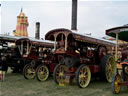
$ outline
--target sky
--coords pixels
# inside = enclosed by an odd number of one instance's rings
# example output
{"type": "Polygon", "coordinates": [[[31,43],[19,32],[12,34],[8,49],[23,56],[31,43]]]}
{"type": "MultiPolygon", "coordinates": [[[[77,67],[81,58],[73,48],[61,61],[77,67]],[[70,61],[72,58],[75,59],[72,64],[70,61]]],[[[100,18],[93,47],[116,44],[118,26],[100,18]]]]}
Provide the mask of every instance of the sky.
{"type": "MultiPolygon", "coordinates": [[[[15,1],[7,0],[2,0],[0,3],[1,3],[0,12],[0,34],[8,33],[12,35],[13,30],[17,29],[16,28],[17,21],[17,17],[20,13],[22,7],[23,9],[23,11],[28,18],[29,25],[28,28],[28,33],[30,37],[35,37],[35,24],[36,22],[40,22],[40,37],[43,38],[47,32],[53,29],[60,28],[66,28],[71,29],[71,14],[72,4],[72,0],[48,0],[38,1],[30,0],[26,1],[22,0],[13,0],[15,1]]],[[[101,0],[78,0],[78,12],[77,17],[78,15],[77,22],[77,32],[82,33],[90,33],[95,36],[100,37],[106,36],[105,35],[105,30],[114,27],[121,26],[127,24],[128,24],[128,11],[127,13],[128,7],[128,0],[101,0]]]]}

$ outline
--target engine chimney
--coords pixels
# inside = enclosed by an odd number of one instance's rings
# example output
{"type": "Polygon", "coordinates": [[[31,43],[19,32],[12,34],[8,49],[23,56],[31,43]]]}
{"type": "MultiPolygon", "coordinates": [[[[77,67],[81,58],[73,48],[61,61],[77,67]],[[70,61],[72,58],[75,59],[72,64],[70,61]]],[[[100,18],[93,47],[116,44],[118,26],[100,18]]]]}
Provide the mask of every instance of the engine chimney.
{"type": "Polygon", "coordinates": [[[36,39],[40,39],[40,22],[36,22],[36,28],[35,37],[36,39]]]}
{"type": "Polygon", "coordinates": [[[76,32],[77,28],[77,0],[72,0],[72,19],[71,30],[75,30],[76,32]]]}

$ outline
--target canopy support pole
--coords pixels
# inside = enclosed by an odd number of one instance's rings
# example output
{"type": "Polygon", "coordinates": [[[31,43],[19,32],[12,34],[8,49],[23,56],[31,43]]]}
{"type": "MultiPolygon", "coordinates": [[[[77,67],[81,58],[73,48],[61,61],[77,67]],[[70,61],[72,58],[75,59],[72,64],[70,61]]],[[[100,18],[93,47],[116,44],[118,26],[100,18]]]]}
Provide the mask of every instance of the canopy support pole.
{"type": "Polygon", "coordinates": [[[54,50],[56,50],[56,35],[55,37],[54,35],[55,39],[54,42],[55,40],[54,45],[54,50]]]}
{"type": "Polygon", "coordinates": [[[29,42],[27,40],[27,51],[26,53],[28,56],[29,52],[29,42]]]}
{"type": "Polygon", "coordinates": [[[115,56],[116,62],[118,59],[118,33],[116,33],[116,45],[115,56]]]}
{"type": "Polygon", "coordinates": [[[23,55],[23,40],[21,43],[21,55],[23,55]]]}
{"type": "Polygon", "coordinates": [[[65,52],[67,49],[67,37],[66,35],[65,42],[65,52]]]}

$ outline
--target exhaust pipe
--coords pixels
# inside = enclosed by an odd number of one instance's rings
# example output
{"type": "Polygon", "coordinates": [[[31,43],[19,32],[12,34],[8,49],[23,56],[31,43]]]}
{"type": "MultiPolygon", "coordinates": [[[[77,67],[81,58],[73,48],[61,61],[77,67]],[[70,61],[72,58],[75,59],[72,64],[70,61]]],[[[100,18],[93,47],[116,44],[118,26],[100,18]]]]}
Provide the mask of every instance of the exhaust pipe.
{"type": "Polygon", "coordinates": [[[77,31],[77,0],[72,0],[72,19],[71,30],[77,31]]]}
{"type": "Polygon", "coordinates": [[[36,39],[40,39],[40,22],[36,22],[36,28],[35,37],[36,39]]]}

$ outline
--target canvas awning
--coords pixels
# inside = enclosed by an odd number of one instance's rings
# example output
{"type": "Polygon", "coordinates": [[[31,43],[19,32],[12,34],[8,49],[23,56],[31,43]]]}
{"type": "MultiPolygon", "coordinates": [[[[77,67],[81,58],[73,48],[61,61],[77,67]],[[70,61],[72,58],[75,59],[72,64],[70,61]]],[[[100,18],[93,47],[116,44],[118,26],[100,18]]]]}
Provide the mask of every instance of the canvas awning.
{"type": "Polygon", "coordinates": [[[116,34],[118,33],[118,37],[120,40],[127,41],[128,43],[128,25],[126,26],[122,26],[113,28],[106,30],[106,35],[108,35],[116,38],[116,34]]]}

